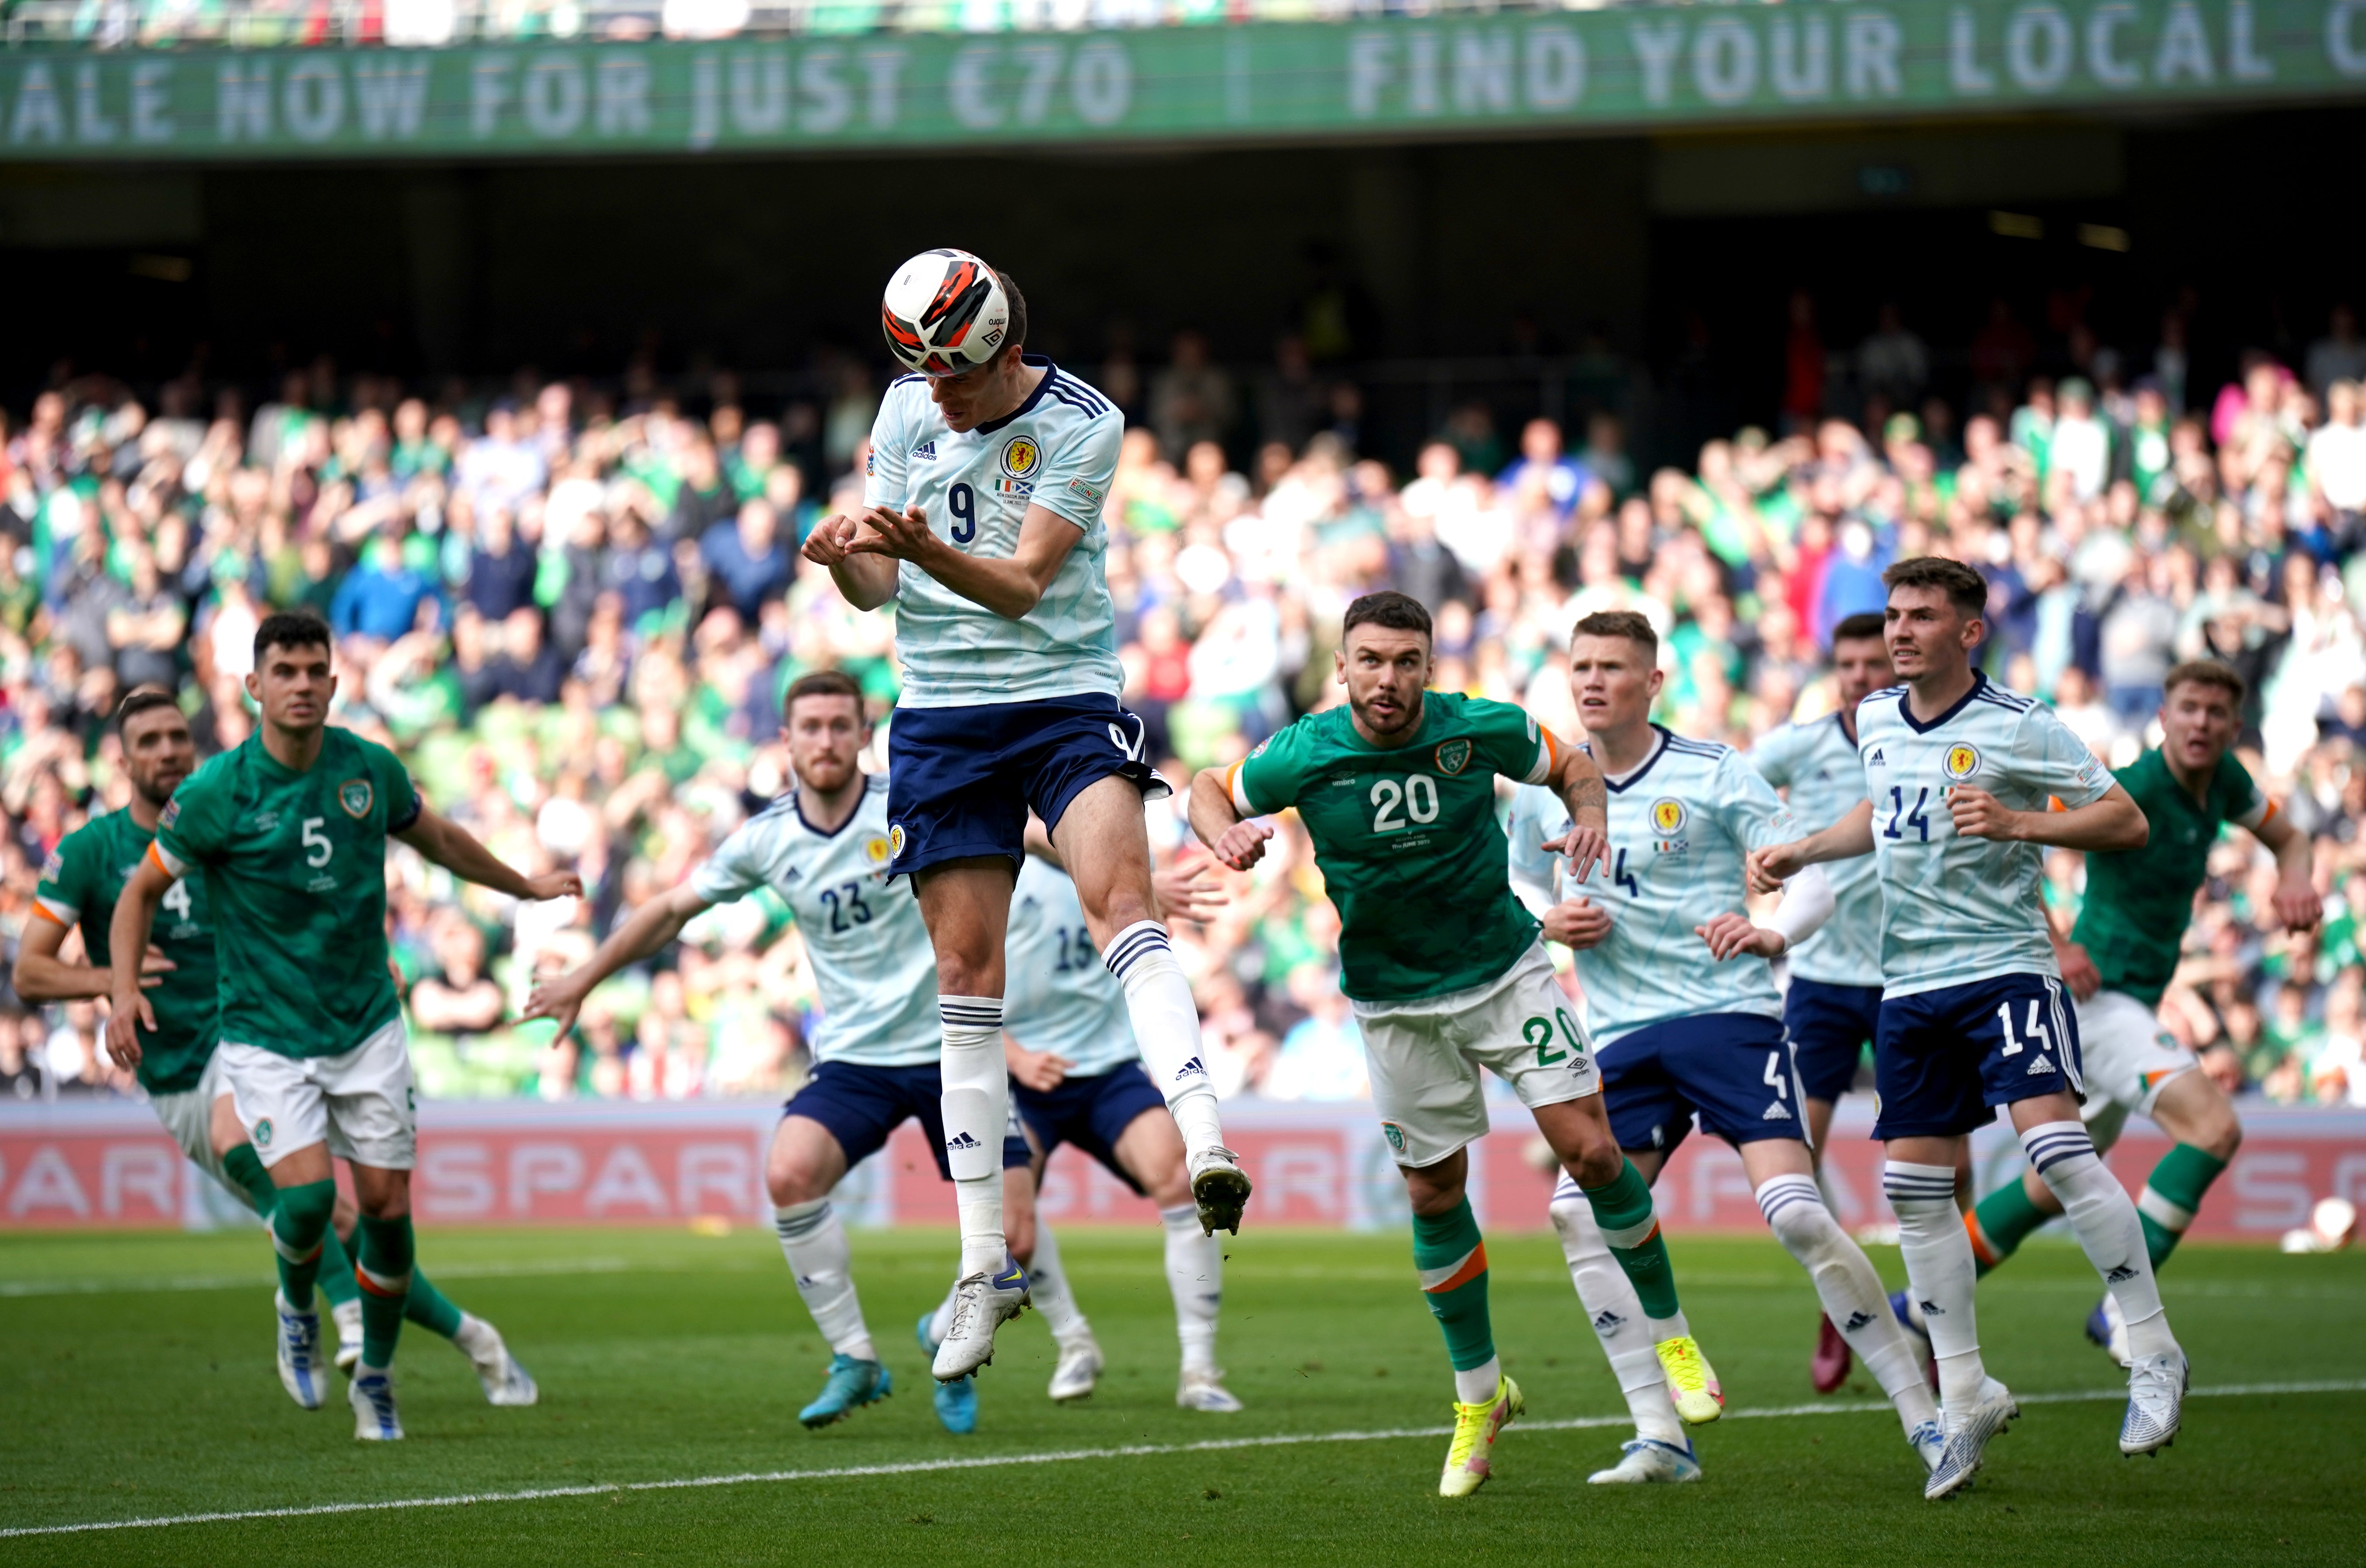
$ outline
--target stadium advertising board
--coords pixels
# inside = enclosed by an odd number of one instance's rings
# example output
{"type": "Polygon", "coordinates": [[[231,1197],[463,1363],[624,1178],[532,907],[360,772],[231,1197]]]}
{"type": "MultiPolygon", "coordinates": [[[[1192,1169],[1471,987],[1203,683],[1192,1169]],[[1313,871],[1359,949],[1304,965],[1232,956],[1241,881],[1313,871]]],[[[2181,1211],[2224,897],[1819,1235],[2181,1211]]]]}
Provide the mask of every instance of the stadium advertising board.
{"type": "Polygon", "coordinates": [[[0,57],[0,158],[145,160],[731,152],[859,147],[971,149],[1099,141],[1253,140],[1664,127],[2337,98],[2366,93],[2366,0],[1896,0],[1896,4],[1642,7],[1551,15],[985,36],[873,35],[762,40],[389,49],[19,50],[0,57]]]}
{"type": "MultiPolygon", "coordinates": [[[[776,1105],[727,1103],[559,1106],[490,1102],[423,1104],[413,1202],[425,1225],[678,1225],[704,1217],[769,1226],[772,1211],[761,1183],[765,1149],[780,1115],[776,1105]]],[[[145,1227],[237,1223],[243,1213],[184,1159],[142,1104],[119,1102],[0,1107],[0,1229],[145,1227]]],[[[1365,1105],[1233,1104],[1225,1106],[1226,1137],[1257,1182],[1260,1223],[1348,1229],[1393,1228],[1406,1224],[1403,1184],[1365,1105]]],[[[2245,1116],[2246,1141],[2226,1178],[2214,1186],[2191,1234],[2220,1239],[2270,1240],[2306,1223],[2312,1204],[2331,1195],[2366,1205],[2366,1115],[2333,1110],[2254,1112],[2245,1116]]],[[[833,1198],[853,1225],[953,1224],[955,1205],[916,1126],[907,1123],[881,1153],[851,1172],[833,1198]]],[[[1738,1156],[1720,1143],[1687,1138],[1656,1185],[1661,1214],[1671,1228],[1760,1232],[1764,1226],[1738,1156]]],[[[1470,1195],[1488,1229],[1546,1229],[1550,1181],[1527,1162],[1534,1126],[1514,1106],[1473,1151],[1470,1195]]],[[[1156,1223],[1155,1208],[1073,1148],[1063,1148],[1045,1174],[1042,1212],[1071,1223],[1156,1223]]],[[[1828,1159],[1841,1219],[1852,1228],[1891,1223],[1867,1104],[1844,1101],[1828,1159]]],[[[2112,1153],[2110,1166],[2134,1193],[2168,1146],[2148,1124],[2136,1123],[2112,1153]]],[[[1981,1191],[1999,1186],[2019,1170],[2020,1147],[2000,1123],[1975,1140],[1981,1191]]]]}

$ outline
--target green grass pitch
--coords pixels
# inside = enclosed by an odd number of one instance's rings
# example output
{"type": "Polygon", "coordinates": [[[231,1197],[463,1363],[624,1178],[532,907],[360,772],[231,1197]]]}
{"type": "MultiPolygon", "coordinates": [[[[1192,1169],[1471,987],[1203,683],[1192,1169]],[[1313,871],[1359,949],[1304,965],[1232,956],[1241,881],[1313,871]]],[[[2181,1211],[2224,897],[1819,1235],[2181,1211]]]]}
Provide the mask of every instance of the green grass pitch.
{"type": "MultiPolygon", "coordinates": [[[[383,1450],[355,1444],[341,1392],[317,1415],[296,1410],[272,1374],[267,1250],[254,1236],[0,1237],[0,1531],[91,1521],[479,1495],[476,1503],[0,1538],[0,1562],[686,1563],[907,1562],[1421,1564],[1458,1561],[1948,1563],[2356,1562],[2366,1488],[2366,1258],[2189,1246],[2164,1276],[2169,1303],[2202,1391],[2270,1383],[2315,1389],[2196,1396],[2177,1447],[2156,1462],[2116,1454],[2117,1373],[2078,1331],[2098,1287],[2075,1249],[2038,1242],[1982,1288],[1988,1364],[2022,1394],[2106,1394],[2026,1406],[1968,1497],[1924,1505],[1919,1467],[1861,1370],[1839,1396],[1819,1402],[1807,1379],[1817,1308],[1805,1277],[1768,1239],[1673,1238],[1687,1312],[1724,1381],[1729,1417],[1696,1436],[1707,1477],[1692,1487],[1588,1488],[1583,1475],[1614,1456],[1621,1427],[1551,1427],[1623,1409],[1548,1236],[1492,1240],[1498,1348],[1528,1395],[1528,1417],[1498,1443],[1496,1478],[1475,1498],[1449,1505],[1434,1495],[1451,1391],[1438,1334],[1416,1294],[1404,1237],[1255,1231],[1231,1241],[1221,1355],[1247,1413],[1217,1418],[1174,1407],[1172,1322],[1154,1230],[1064,1231],[1068,1268],[1111,1363],[1098,1394],[1070,1408],[1049,1404],[1050,1337],[1033,1315],[1010,1327],[982,1383],[980,1431],[959,1440],[938,1429],[912,1321],[941,1294],[954,1250],[945,1233],[856,1233],[857,1280],[897,1387],[894,1397],[817,1435],[794,1423],[827,1360],[768,1233],[743,1228],[725,1237],[644,1231],[426,1232],[421,1254],[454,1299],[496,1321],[544,1389],[536,1409],[490,1410],[456,1351],[412,1328],[399,1362],[408,1442],[383,1450]],[[1053,1454],[1060,1460],[915,1471],[932,1461],[1053,1454]],[[1189,1449],[1185,1444],[1284,1435],[1326,1440],[1189,1449]],[[636,1490],[630,1484],[754,1474],[730,1484],[636,1490]],[[527,1501],[485,1495],[570,1486],[597,1491],[527,1501]]],[[[1903,1278],[1894,1250],[1874,1251],[1887,1279],[1903,1278]]]]}

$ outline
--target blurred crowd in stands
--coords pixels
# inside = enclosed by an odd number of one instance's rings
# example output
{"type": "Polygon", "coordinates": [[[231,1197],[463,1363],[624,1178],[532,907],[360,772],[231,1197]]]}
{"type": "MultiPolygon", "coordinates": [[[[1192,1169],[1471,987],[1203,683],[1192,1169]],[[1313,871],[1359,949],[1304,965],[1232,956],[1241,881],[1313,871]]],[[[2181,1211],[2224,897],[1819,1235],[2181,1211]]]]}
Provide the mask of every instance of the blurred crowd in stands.
{"type": "MultiPolygon", "coordinates": [[[[794,924],[767,894],[708,913],[669,958],[600,991],[573,1039],[514,1021],[535,975],[580,961],[623,913],[671,884],[786,781],[778,698],[797,673],[835,665],[862,681],[884,739],[898,689],[889,615],[854,613],[795,548],[823,510],[853,505],[877,383],[850,371],[834,400],[750,410],[725,375],[670,392],[649,379],[424,390],[320,364],[252,408],[232,389],[70,378],[8,416],[0,491],[0,937],[13,949],[44,857],[64,832],[126,798],[107,716],[135,683],[177,686],[206,752],[239,743],[254,722],[241,689],[259,615],[310,605],[332,622],[343,681],[335,720],[398,747],[427,796],[519,866],[580,868],[584,901],[516,908],[395,849],[390,927],[428,1097],[776,1095],[803,1074],[815,991],[794,924]]],[[[1162,367],[1079,366],[1127,409],[1131,429],[1105,515],[1128,690],[1176,784],[1337,696],[1330,660],[1346,603],[1381,585],[1414,593],[1436,614],[1437,686],[1519,701],[1564,735],[1577,733],[1563,651],[1573,621],[1594,610],[1638,609],[1663,632],[1665,723],[1740,746],[1783,721],[1829,711],[1824,644],[1842,617],[1881,605],[1880,570],[1896,557],[1942,552],[1975,564],[1991,583],[1989,673],[2051,701],[2107,761],[2125,764],[2147,740],[2164,672],[2181,657],[2221,657],[2249,681],[2241,757],[2315,840],[2326,924],[2301,940],[2272,928],[2272,868],[2247,836],[2222,843],[2162,1021],[2229,1087],[2283,1103],[2366,1104],[2366,353],[2345,310],[2296,365],[2253,354],[2225,386],[2025,375],[1977,388],[1959,429],[1945,404],[1865,397],[1858,423],[1793,406],[1780,423],[1707,442],[1686,466],[1638,469],[1610,413],[1572,431],[1465,404],[1396,472],[1336,427],[1337,389],[1242,386],[1187,333],[1162,367]]],[[[1313,1101],[1365,1093],[1361,1051],[1335,977],[1337,923],[1301,836],[1291,823],[1256,874],[1225,877],[1222,913],[1178,928],[1224,1092],[1313,1101]]],[[[0,1096],[128,1090],[98,1056],[96,1004],[33,1012],[0,994],[0,1096]]],[[[1919,385],[1901,326],[1887,321],[1863,384],[1919,385]]],[[[2049,863],[2049,896],[2067,912],[2080,899],[2081,868],[2067,854],[2049,863]]],[[[1152,811],[1160,854],[1197,856],[1177,810],[1152,811]]]]}

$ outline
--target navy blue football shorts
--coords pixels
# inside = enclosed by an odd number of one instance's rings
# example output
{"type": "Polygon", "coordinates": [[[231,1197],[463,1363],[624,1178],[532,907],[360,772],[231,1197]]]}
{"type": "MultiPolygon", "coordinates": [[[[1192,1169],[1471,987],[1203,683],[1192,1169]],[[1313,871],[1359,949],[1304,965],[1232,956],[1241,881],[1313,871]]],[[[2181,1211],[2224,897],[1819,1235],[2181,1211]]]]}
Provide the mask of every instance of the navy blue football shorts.
{"type": "Polygon", "coordinates": [[[1882,988],[1831,984],[1794,977],[1786,998],[1785,1027],[1794,1048],[1796,1068],[1805,1094],[1812,1099],[1836,1103],[1853,1083],[1865,1047],[1875,1041],[1881,1010],[1882,988]]]}
{"type": "Polygon", "coordinates": [[[889,735],[890,878],[956,859],[1004,856],[1016,866],[1024,858],[1023,834],[1029,811],[1053,827],[1077,793],[1104,777],[1119,775],[1136,784],[1146,801],[1171,793],[1148,757],[1144,723],[1109,695],[1090,694],[1024,702],[896,711],[889,735]]]}
{"type": "Polygon", "coordinates": [[[1088,1077],[1067,1077],[1050,1092],[1037,1092],[1013,1081],[1012,1096],[1019,1114],[1047,1158],[1064,1142],[1079,1148],[1139,1194],[1147,1195],[1144,1187],[1117,1160],[1116,1145],[1125,1131],[1144,1112],[1166,1110],[1166,1101],[1136,1061],[1088,1077]]]}
{"type": "Polygon", "coordinates": [[[2083,1097],[2082,1070],[2075,1012],[2059,980],[2027,972],[1884,999],[1876,1049],[1876,1139],[1960,1135],[1996,1119],[1994,1107],[2065,1091],[2083,1097]]]}
{"type": "MultiPolygon", "coordinates": [[[[827,1128],[839,1142],[850,1169],[881,1148],[896,1127],[908,1117],[919,1120],[941,1177],[952,1181],[941,1114],[941,1077],[937,1064],[885,1068],[843,1061],[825,1061],[817,1067],[812,1078],[786,1103],[783,1114],[807,1117],[827,1128]]],[[[1004,1136],[1002,1166],[1006,1170],[1029,1164],[1031,1156],[1014,1113],[1004,1136]]]]}
{"type": "Polygon", "coordinates": [[[1622,1149],[1673,1152],[1689,1133],[1696,1112],[1704,1131],[1736,1144],[1776,1138],[1807,1139],[1791,1052],[1781,1020],[1759,1015],[1726,1014],[1676,1019],[1636,1030],[1595,1049],[1606,1106],[1617,1142],[1622,1149]]]}

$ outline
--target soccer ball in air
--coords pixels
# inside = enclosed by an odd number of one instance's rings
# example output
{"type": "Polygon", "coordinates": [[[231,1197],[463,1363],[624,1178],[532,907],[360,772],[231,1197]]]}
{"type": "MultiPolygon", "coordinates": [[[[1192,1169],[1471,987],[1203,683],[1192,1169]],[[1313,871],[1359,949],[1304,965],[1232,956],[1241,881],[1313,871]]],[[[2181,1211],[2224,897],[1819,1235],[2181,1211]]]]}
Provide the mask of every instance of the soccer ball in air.
{"type": "Polygon", "coordinates": [[[976,256],[956,249],[928,250],[903,263],[890,278],[883,299],[883,329],[890,351],[907,370],[933,376],[955,375],[986,363],[1006,343],[1009,326],[1009,302],[997,276],[976,256]]]}

